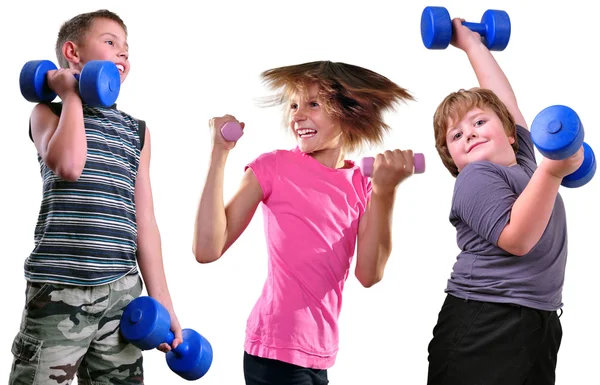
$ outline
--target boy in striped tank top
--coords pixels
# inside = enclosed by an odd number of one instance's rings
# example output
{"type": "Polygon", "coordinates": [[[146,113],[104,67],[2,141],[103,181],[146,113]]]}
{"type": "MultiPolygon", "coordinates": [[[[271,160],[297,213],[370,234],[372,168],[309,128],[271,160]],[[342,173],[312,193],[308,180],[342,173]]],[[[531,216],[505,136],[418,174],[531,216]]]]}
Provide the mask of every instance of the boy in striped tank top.
{"type": "MultiPolygon", "coordinates": [[[[24,263],[26,283],[26,300],[21,325],[12,345],[13,359],[9,384],[69,384],[77,374],[79,384],[143,384],[142,352],[119,336],[119,321],[124,308],[131,300],[139,296],[145,283],[148,294],[168,308],[175,337],[172,348],[182,341],[181,328],[174,311],[163,268],[160,235],[155,219],[149,173],[150,151],[150,136],[144,122],[117,109],[116,105],[106,108],[89,106],[83,103],[77,91],[75,75],[90,60],[109,60],[116,64],[123,83],[129,71],[127,28],[119,16],[105,9],[78,15],[63,24],[58,35],[56,53],[61,68],[47,74],[48,85],[60,96],[61,103],[40,103],[34,107],[31,115],[29,135],[37,149],[43,186],[43,195],[35,232],[34,249],[24,263]]],[[[158,349],[168,351],[172,346],[163,343],[158,349]]]]}

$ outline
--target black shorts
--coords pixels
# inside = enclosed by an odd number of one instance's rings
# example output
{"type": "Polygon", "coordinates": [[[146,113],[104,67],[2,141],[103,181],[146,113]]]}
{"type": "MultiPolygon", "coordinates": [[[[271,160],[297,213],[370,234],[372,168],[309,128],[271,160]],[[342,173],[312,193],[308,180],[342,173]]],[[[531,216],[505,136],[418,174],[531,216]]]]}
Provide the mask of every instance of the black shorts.
{"type": "Polygon", "coordinates": [[[244,352],[244,359],[243,364],[245,381],[246,385],[327,385],[329,382],[327,376],[327,370],[306,368],[276,360],[258,357],[244,352]]]}
{"type": "Polygon", "coordinates": [[[461,299],[448,295],[439,314],[438,321],[433,331],[433,337],[428,347],[429,356],[428,385],[555,385],[555,372],[558,352],[562,337],[562,329],[557,311],[543,311],[518,305],[484,302],[461,299]]]}

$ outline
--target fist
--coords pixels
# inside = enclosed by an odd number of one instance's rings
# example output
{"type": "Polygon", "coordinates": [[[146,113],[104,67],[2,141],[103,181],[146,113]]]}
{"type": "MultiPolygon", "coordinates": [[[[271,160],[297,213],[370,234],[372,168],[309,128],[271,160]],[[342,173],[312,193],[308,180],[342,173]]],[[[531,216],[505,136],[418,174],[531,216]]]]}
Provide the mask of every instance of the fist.
{"type": "Polygon", "coordinates": [[[453,33],[452,31],[451,45],[452,45],[464,51],[466,51],[469,47],[473,45],[477,45],[482,43],[482,36],[478,33],[473,31],[461,23],[465,21],[465,19],[456,18],[452,20],[453,33]]]}
{"type": "Polygon", "coordinates": [[[397,149],[392,151],[388,150],[376,156],[373,165],[373,170],[371,178],[374,193],[392,193],[400,183],[414,173],[414,158],[412,150],[401,150],[397,149]]]}
{"type": "Polygon", "coordinates": [[[69,94],[78,94],[78,82],[75,77],[75,75],[80,73],[77,71],[65,68],[61,68],[57,70],[52,70],[48,71],[47,76],[47,81],[48,85],[60,98],[64,100],[69,94]]]}
{"type": "Polygon", "coordinates": [[[225,115],[221,117],[216,117],[209,120],[209,127],[211,128],[213,141],[213,146],[217,146],[222,148],[226,150],[230,150],[235,146],[235,142],[228,141],[222,136],[221,130],[224,125],[229,122],[235,122],[239,124],[243,129],[245,125],[243,122],[239,122],[234,116],[230,115],[225,115]]]}
{"type": "Polygon", "coordinates": [[[569,157],[565,159],[561,160],[553,160],[546,158],[543,161],[541,166],[545,168],[548,173],[558,178],[562,178],[573,173],[582,165],[584,158],[584,150],[582,145],[576,153],[569,157]]]}

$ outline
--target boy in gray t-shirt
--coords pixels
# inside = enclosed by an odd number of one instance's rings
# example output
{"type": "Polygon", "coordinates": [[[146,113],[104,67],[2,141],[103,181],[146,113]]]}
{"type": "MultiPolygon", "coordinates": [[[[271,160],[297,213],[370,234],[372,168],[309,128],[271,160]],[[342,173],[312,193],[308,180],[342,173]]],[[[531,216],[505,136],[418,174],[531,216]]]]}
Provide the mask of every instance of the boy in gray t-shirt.
{"type": "Polygon", "coordinates": [[[537,167],[533,144],[509,82],[479,35],[461,24],[462,19],[454,19],[452,44],[466,53],[481,87],[452,93],[439,106],[433,119],[437,150],[444,164],[456,179],[450,218],[457,231],[457,240],[460,250],[446,289],[448,294],[439,315],[428,350],[429,356],[428,384],[542,385],[555,383],[556,359],[562,336],[562,331],[557,310],[562,307],[562,293],[567,255],[567,233],[564,204],[558,192],[563,177],[575,171],[583,161],[583,150],[563,162],[544,159],[537,167]]]}

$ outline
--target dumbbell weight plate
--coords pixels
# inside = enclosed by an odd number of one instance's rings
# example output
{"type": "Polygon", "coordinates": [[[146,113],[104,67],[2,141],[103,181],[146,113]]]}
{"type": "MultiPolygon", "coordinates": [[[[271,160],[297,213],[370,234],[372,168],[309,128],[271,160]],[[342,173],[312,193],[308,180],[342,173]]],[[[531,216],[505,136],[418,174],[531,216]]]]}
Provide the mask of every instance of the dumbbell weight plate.
{"type": "Polygon", "coordinates": [[[34,60],[26,63],[21,70],[19,79],[20,89],[23,96],[27,101],[35,103],[42,102],[51,102],[56,98],[57,94],[48,87],[46,75],[48,71],[57,69],[56,65],[50,61],[46,60],[34,60]]]}
{"type": "Polygon", "coordinates": [[[197,332],[191,329],[182,329],[183,344],[178,345],[175,351],[171,351],[166,354],[166,358],[169,368],[183,378],[190,381],[198,379],[205,375],[212,363],[213,357],[212,345],[201,335],[197,332]]]}
{"type": "Polygon", "coordinates": [[[165,338],[170,331],[170,317],[167,310],[155,300],[150,297],[144,296],[135,299],[128,304],[122,315],[120,325],[121,332],[124,338],[142,350],[149,350],[158,347],[161,343],[165,342],[165,338]]]}
{"type": "Polygon", "coordinates": [[[421,20],[421,34],[423,43],[427,49],[446,49],[450,43],[452,35],[452,25],[450,15],[446,8],[442,7],[438,7],[428,6],[423,10],[421,20]]]}
{"type": "Polygon", "coordinates": [[[533,142],[538,150],[544,157],[555,160],[564,159],[574,154],[582,145],[584,138],[584,129],[580,119],[576,112],[567,106],[559,105],[554,105],[543,109],[534,119],[531,126],[531,137],[533,142]]]}
{"type": "Polygon", "coordinates": [[[121,82],[120,79],[120,72],[114,63],[110,61],[90,61],[85,64],[79,78],[79,89],[82,100],[87,104],[91,106],[101,106],[108,107],[113,105],[116,101],[119,95],[121,82]]]}

